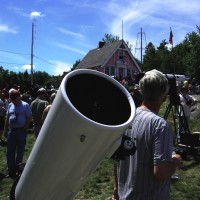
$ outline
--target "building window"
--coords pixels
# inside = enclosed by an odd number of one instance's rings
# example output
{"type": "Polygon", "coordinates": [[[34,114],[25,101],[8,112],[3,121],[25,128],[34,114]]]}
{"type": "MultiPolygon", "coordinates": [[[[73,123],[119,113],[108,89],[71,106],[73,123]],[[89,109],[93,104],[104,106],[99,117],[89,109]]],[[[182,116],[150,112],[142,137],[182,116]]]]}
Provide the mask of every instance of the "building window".
{"type": "Polygon", "coordinates": [[[127,76],[130,76],[130,69],[127,69],[127,76]]]}
{"type": "Polygon", "coordinates": [[[105,67],[105,74],[110,75],[109,72],[109,67],[105,67]]]}
{"type": "Polygon", "coordinates": [[[119,55],[119,59],[122,60],[123,60],[123,55],[119,55]]]}
{"type": "Polygon", "coordinates": [[[110,74],[111,76],[115,76],[115,68],[114,67],[110,67],[110,74]]]}
{"type": "Polygon", "coordinates": [[[124,52],[121,50],[119,50],[119,59],[122,60],[124,59],[124,52]]]}

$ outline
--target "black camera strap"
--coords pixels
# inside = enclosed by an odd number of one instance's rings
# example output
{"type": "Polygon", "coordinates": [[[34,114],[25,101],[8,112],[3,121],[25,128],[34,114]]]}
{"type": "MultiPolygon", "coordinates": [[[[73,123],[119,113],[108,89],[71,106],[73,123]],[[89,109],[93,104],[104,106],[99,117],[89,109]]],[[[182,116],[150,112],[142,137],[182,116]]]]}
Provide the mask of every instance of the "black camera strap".
{"type": "Polygon", "coordinates": [[[134,155],[136,151],[137,147],[136,149],[135,141],[136,139],[132,137],[131,132],[132,128],[130,125],[128,128],[122,136],[121,143],[119,147],[112,156],[111,158],[115,160],[115,161],[124,160],[126,156],[134,155]]]}

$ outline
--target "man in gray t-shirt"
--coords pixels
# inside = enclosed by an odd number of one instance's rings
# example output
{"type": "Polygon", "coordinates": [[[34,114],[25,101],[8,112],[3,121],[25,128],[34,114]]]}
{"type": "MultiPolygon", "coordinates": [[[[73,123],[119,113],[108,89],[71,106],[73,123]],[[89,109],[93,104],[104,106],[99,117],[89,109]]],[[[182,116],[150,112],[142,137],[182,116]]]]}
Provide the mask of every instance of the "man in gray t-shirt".
{"type": "Polygon", "coordinates": [[[132,129],[126,131],[125,135],[130,136],[135,143],[137,149],[135,155],[125,156],[125,160],[121,160],[116,163],[116,186],[113,199],[118,200],[136,200],[134,199],[143,200],[166,200],[170,199],[170,181],[171,175],[175,172],[176,168],[182,166],[182,161],[179,155],[174,155],[172,159],[173,135],[171,128],[165,120],[158,115],[160,107],[166,98],[168,91],[168,80],[162,73],[156,70],[152,70],[146,73],[139,83],[141,92],[143,96],[144,100],[141,106],[136,111],[136,115],[132,124],[132,129]]]}
{"type": "Polygon", "coordinates": [[[35,136],[37,138],[41,129],[43,123],[42,122],[42,117],[44,109],[49,105],[49,102],[45,99],[47,98],[47,94],[46,89],[42,88],[41,88],[36,92],[38,93],[38,97],[30,104],[32,105],[30,105],[33,116],[33,121],[35,136]]]}

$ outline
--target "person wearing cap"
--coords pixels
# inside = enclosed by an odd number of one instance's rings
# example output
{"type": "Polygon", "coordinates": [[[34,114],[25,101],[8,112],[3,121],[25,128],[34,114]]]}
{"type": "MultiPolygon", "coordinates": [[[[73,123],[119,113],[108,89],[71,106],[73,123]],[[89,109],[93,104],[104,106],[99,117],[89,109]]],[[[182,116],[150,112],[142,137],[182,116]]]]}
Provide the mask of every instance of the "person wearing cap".
{"type": "Polygon", "coordinates": [[[19,91],[17,90],[12,90],[12,91],[9,96],[11,103],[9,103],[6,115],[4,130],[4,134],[7,139],[7,158],[8,172],[10,177],[12,178],[16,178],[17,176],[17,168],[19,164],[23,162],[23,158],[25,146],[26,146],[27,130],[32,120],[32,113],[29,104],[21,100],[21,96],[19,91]]]}
{"type": "Polygon", "coordinates": [[[32,102],[30,106],[32,111],[33,117],[33,122],[35,134],[36,139],[37,138],[41,129],[43,123],[42,122],[42,118],[43,112],[47,105],[48,107],[49,103],[46,99],[47,99],[47,93],[45,88],[40,88],[37,92],[38,95],[36,99],[32,102]]]}
{"type": "Polygon", "coordinates": [[[14,84],[12,88],[10,88],[8,92],[9,94],[10,95],[12,91],[16,90],[20,92],[20,86],[19,86],[16,84],[14,84]]]}

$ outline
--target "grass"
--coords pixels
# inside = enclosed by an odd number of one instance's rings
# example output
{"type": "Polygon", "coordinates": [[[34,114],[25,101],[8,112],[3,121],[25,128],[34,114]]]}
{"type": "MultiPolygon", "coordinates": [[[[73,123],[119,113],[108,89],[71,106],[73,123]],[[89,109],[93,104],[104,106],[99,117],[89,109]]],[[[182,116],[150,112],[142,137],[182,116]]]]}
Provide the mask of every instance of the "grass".
{"type": "MultiPolygon", "coordinates": [[[[0,200],[6,200],[8,199],[10,190],[14,181],[12,179],[8,178],[4,178],[4,179],[0,181],[0,200]]],[[[0,146],[0,173],[7,175],[7,171],[6,156],[6,147],[4,147],[0,146]]],[[[29,134],[27,138],[27,144],[25,150],[24,158],[25,162],[27,160],[31,150],[35,141],[35,139],[34,134],[29,134]]]]}
{"type": "MultiPolygon", "coordinates": [[[[101,163],[96,170],[88,179],[86,183],[78,193],[75,198],[77,200],[111,200],[113,189],[114,184],[113,167],[113,161],[109,159],[105,159],[101,163]]],[[[178,181],[173,181],[171,187],[171,200],[200,200],[200,163],[194,159],[192,155],[187,156],[189,159],[184,161],[184,168],[178,171],[179,177],[178,181]]],[[[13,183],[13,180],[9,178],[5,178],[0,181],[0,200],[5,200],[9,199],[9,194],[11,187],[13,183]]],[[[6,148],[1,146],[0,147],[0,172],[7,175],[6,156],[6,148]]],[[[34,134],[30,133],[27,139],[27,145],[25,151],[25,156],[24,160],[28,160],[27,159],[33,146],[35,141],[34,134]]],[[[199,120],[192,120],[190,126],[191,130],[194,131],[199,130],[199,120]]],[[[166,103],[161,107],[160,115],[163,116],[166,108],[166,103]]],[[[171,116],[169,116],[169,121],[171,120],[171,116]]]]}

